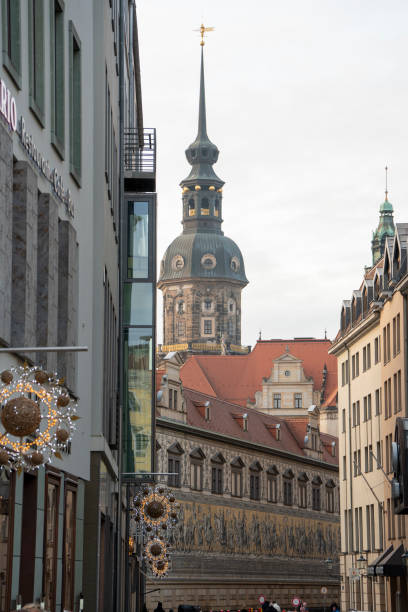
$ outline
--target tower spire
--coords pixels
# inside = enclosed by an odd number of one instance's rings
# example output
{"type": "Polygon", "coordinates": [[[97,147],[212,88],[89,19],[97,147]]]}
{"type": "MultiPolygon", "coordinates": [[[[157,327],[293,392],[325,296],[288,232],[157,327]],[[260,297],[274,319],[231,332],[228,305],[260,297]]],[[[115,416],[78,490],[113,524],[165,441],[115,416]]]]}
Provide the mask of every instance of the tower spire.
{"type": "Polygon", "coordinates": [[[388,201],[388,166],[386,166],[385,169],[385,201],[388,201]]]}
{"type": "Polygon", "coordinates": [[[393,215],[393,207],[391,203],[388,199],[388,165],[385,168],[385,200],[380,207],[380,217],[377,229],[373,232],[373,236],[371,244],[372,249],[373,265],[374,265],[380,260],[384,253],[385,242],[386,236],[394,237],[395,229],[393,215]]]}
{"type": "Polygon", "coordinates": [[[204,65],[203,45],[201,48],[201,61],[200,84],[199,109],[198,134],[197,138],[201,140],[208,140],[206,128],[206,116],[205,93],[204,65]]]}

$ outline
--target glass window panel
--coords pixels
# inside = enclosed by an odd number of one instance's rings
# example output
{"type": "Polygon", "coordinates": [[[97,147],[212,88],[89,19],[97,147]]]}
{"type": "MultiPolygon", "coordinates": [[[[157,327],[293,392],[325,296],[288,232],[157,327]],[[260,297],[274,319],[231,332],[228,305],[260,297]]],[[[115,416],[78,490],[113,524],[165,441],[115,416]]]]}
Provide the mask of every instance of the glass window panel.
{"type": "Polygon", "coordinates": [[[125,397],[124,426],[124,464],[127,472],[151,471],[152,417],[152,375],[153,345],[151,328],[125,330],[124,343],[124,381],[125,397]]]}
{"type": "Polygon", "coordinates": [[[76,510],[76,492],[71,489],[67,489],[65,495],[65,509],[64,532],[64,547],[63,570],[63,597],[62,606],[64,610],[73,612],[74,608],[74,589],[75,549],[75,532],[76,510]]]}
{"type": "Polygon", "coordinates": [[[57,483],[53,482],[48,479],[46,493],[46,502],[45,547],[43,575],[43,586],[45,603],[45,607],[52,612],[54,612],[56,607],[55,594],[55,588],[57,577],[57,559],[58,537],[58,515],[59,493],[59,487],[57,483]]]}
{"type": "Polygon", "coordinates": [[[127,255],[128,278],[147,278],[149,273],[149,231],[148,202],[128,202],[128,232],[127,255]]]}
{"type": "Polygon", "coordinates": [[[153,309],[153,287],[151,283],[124,283],[124,325],[152,325],[153,309]]]}
{"type": "Polygon", "coordinates": [[[8,555],[9,549],[10,509],[10,475],[4,470],[2,470],[0,476],[0,602],[1,610],[6,610],[7,608],[6,602],[8,571],[8,555]]]}

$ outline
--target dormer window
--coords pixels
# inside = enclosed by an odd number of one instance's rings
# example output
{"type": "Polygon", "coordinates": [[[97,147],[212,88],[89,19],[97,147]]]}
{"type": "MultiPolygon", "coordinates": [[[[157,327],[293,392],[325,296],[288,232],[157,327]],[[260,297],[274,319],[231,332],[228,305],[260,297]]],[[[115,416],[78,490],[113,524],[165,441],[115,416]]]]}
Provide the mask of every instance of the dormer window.
{"type": "Polygon", "coordinates": [[[299,409],[302,408],[302,393],[295,393],[294,396],[294,406],[297,410],[298,407],[299,409]]]}

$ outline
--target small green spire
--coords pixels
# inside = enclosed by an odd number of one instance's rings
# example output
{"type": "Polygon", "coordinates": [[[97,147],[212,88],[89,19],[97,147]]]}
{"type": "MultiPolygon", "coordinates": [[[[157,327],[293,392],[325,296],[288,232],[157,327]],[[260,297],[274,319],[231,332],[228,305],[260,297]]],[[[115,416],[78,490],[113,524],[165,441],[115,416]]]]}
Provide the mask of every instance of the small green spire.
{"type": "Polygon", "coordinates": [[[384,253],[385,240],[387,236],[393,237],[395,233],[395,229],[393,217],[393,207],[391,203],[388,199],[388,168],[386,165],[385,170],[386,175],[385,194],[385,201],[380,206],[380,217],[378,227],[373,233],[372,246],[373,265],[375,265],[382,257],[384,253]]]}

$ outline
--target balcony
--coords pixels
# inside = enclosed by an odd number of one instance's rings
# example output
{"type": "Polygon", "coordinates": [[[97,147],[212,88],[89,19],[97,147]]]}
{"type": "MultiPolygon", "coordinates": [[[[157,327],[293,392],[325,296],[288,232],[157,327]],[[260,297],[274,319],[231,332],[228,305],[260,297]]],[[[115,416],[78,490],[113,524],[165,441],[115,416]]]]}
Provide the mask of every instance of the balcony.
{"type": "Polygon", "coordinates": [[[153,128],[144,128],[142,133],[136,128],[125,128],[124,133],[124,171],[125,191],[130,192],[154,192],[156,187],[156,130],[153,128]]]}

